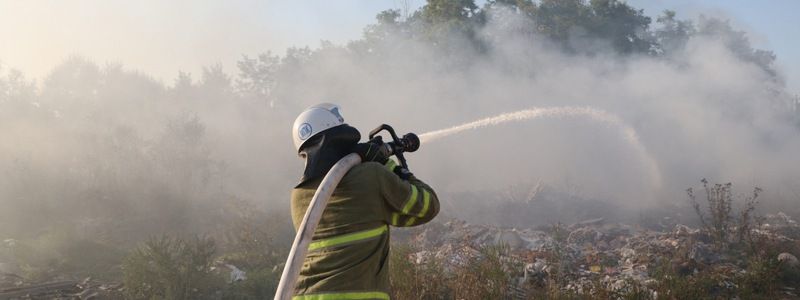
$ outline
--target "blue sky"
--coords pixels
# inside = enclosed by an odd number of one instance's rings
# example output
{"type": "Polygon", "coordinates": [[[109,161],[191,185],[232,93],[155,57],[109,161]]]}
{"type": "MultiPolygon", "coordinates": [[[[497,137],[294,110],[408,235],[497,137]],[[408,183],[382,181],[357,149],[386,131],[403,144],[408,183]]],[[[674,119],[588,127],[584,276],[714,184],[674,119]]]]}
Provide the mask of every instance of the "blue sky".
{"type": "MultiPolygon", "coordinates": [[[[271,1],[255,0],[204,1],[186,0],[165,1],[155,0],[130,1],[118,0],[48,1],[24,1],[0,0],[0,64],[22,70],[34,78],[45,77],[51,68],[71,55],[90,57],[99,63],[114,62],[140,70],[168,83],[172,81],[179,70],[197,73],[203,65],[222,64],[227,71],[235,72],[235,62],[244,54],[253,55],[270,50],[279,54],[291,46],[317,46],[322,39],[340,43],[359,38],[364,26],[374,22],[374,16],[382,10],[407,6],[412,10],[424,4],[424,0],[271,1]]],[[[644,9],[646,14],[655,16],[665,9],[675,10],[682,17],[695,17],[701,14],[730,18],[735,26],[748,32],[753,43],[758,47],[773,50],[778,57],[778,64],[786,75],[789,88],[796,93],[800,92],[800,45],[796,32],[800,23],[792,14],[800,11],[800,0],[749,1],[743,0],[629,0],[633,6],[644,9]]]]}

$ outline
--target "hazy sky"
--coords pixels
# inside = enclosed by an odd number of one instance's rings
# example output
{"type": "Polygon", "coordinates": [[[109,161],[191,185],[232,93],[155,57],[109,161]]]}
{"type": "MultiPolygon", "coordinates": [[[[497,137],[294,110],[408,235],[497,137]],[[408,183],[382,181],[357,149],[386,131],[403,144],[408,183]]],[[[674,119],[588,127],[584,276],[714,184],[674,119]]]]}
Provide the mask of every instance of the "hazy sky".
{"type": "MultiPolygon", "coordinates": [[[[374,16],[382,10],[403,7],[405,2],[413,9],[423,4],[424,0],[273,1],[253,0],[202,1],[196,0],[161,1],[153,0],[126,1],[114,0],[50,1],[28,1],[0,0],[0,62],[3,66],[16,68],[35,78],[46,76],[50,69],[69,56],[78,55],[90,58],[100,63],[113,62],[147,73],[170,84],[179,70],[197,73],[204,66],[220,63],[230,72],[235,72],[235,62],[244,54],[253,55],[270,50],[281,54],[289,46],[317,46],[321,39],[339,43],[358,38],[364,26],[374,21],[374,16]]],[[[631,0],[630,4],[643,9],[649,15],[655,15],[666,9],[677,10],[680,16],[696,16],[700,14],[728,16],[737,27],[748,31],[756,46],[773,50],[793,92],[800,92],[800,41],[795,34],[800,21],[790,14],[800,11],[800,0],[772,0],[767,3],[744,0],[716,0],[702,1],[680,0],[631,0]]]]}

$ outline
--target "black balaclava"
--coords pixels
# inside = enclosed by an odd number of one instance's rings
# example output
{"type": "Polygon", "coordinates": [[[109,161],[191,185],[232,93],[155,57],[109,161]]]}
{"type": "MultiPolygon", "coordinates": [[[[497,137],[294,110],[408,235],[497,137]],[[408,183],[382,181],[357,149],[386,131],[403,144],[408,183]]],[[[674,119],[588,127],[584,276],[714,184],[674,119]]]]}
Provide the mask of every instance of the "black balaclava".
{"type": "Polygon", "coordinates": [[[300,156],[305,158],[305,170],[298,186],[315,179],[323,177],[337,161],[352,152],[353,147],[359,142],[361,136],[358,130],[346,124],[342,124],[323,131],[304,143],[299,152],[300,156]]]}

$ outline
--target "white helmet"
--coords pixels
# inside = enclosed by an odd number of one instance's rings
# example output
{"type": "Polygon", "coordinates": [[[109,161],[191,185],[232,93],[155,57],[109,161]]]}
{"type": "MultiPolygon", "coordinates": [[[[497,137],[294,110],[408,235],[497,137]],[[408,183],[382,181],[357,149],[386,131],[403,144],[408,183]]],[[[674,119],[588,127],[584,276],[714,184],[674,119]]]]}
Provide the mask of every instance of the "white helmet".
{"type": "Polygon", "coordinates": [[[312,137],[325,130],[344,124],[344,119],[340,114],[338,105],[327,103],[322,103],[310,107],[303,111],[296,119],[293,125],[292,134],[295,148],[298,152],[303,144],[312,137]]]}

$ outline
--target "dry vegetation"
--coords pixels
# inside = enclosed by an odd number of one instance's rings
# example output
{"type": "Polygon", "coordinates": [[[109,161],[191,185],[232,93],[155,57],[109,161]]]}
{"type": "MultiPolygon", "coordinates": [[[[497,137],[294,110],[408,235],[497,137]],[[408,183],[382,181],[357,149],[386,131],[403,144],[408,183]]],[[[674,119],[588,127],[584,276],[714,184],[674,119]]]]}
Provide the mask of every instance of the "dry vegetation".
{"type": "MultiPolygon", "coordinates": [[[[755,205],[760,189],[756,188],[753,194],[739,203],[733,195],[731,183],[710,185],[703,179],[708,209],[700,208],[693,192],[689,192],[690,200],[696,211],[701,228],[695,231],[679,224],[674,232],[641,231],[623,239],[628,240],[641,239],[651,243],[644,248],[652,253],[637,253],[635,267],[644,270],[646,277],[627,276],[611,270],[623,268],[623,259],[603,256],[613,252],[597,252],[588,247],[578,256],[568,254],[576,245],[570,236],[586,228],[557,224],[546,230],[554,243],[543,251],[512,250],[501,245],[488,245],[471,252],[457,245],[469,245],[470,241],[448,241],[452,246],[426,249],[423,245],[395,247],[391,258],[394,295],[397,299],[731,299],[773,299],[781,297],[798,299],[794,289],[800,281],[800,267],[779,260],[779,253],[799,253],[800,242],[764,229],[764,218],[755,217],[755,205]],[[541,272],[533,272],[538,267],[533,264],[526,265],[525,261],[547,262],[547,269],[541,272]],[[711,248],[695,247],[707,243],[711,248]],[[741,209],[731,208],[741,203],[741,209]],[[706,253],[696,253],[703,249],[708,249],[706,253]],[[707,221],[709,214],[714,221],[707,221]],[[594,264],[598,270],[591,270],[594,264]],[[532,260],[525,256],[537,257],[532,260]]],[[[430,239],[431,233],[422,231],[419,236],[430,239]]],[[[800,227],[793,226],[791,230],[798,231],[800,227]]]]}

